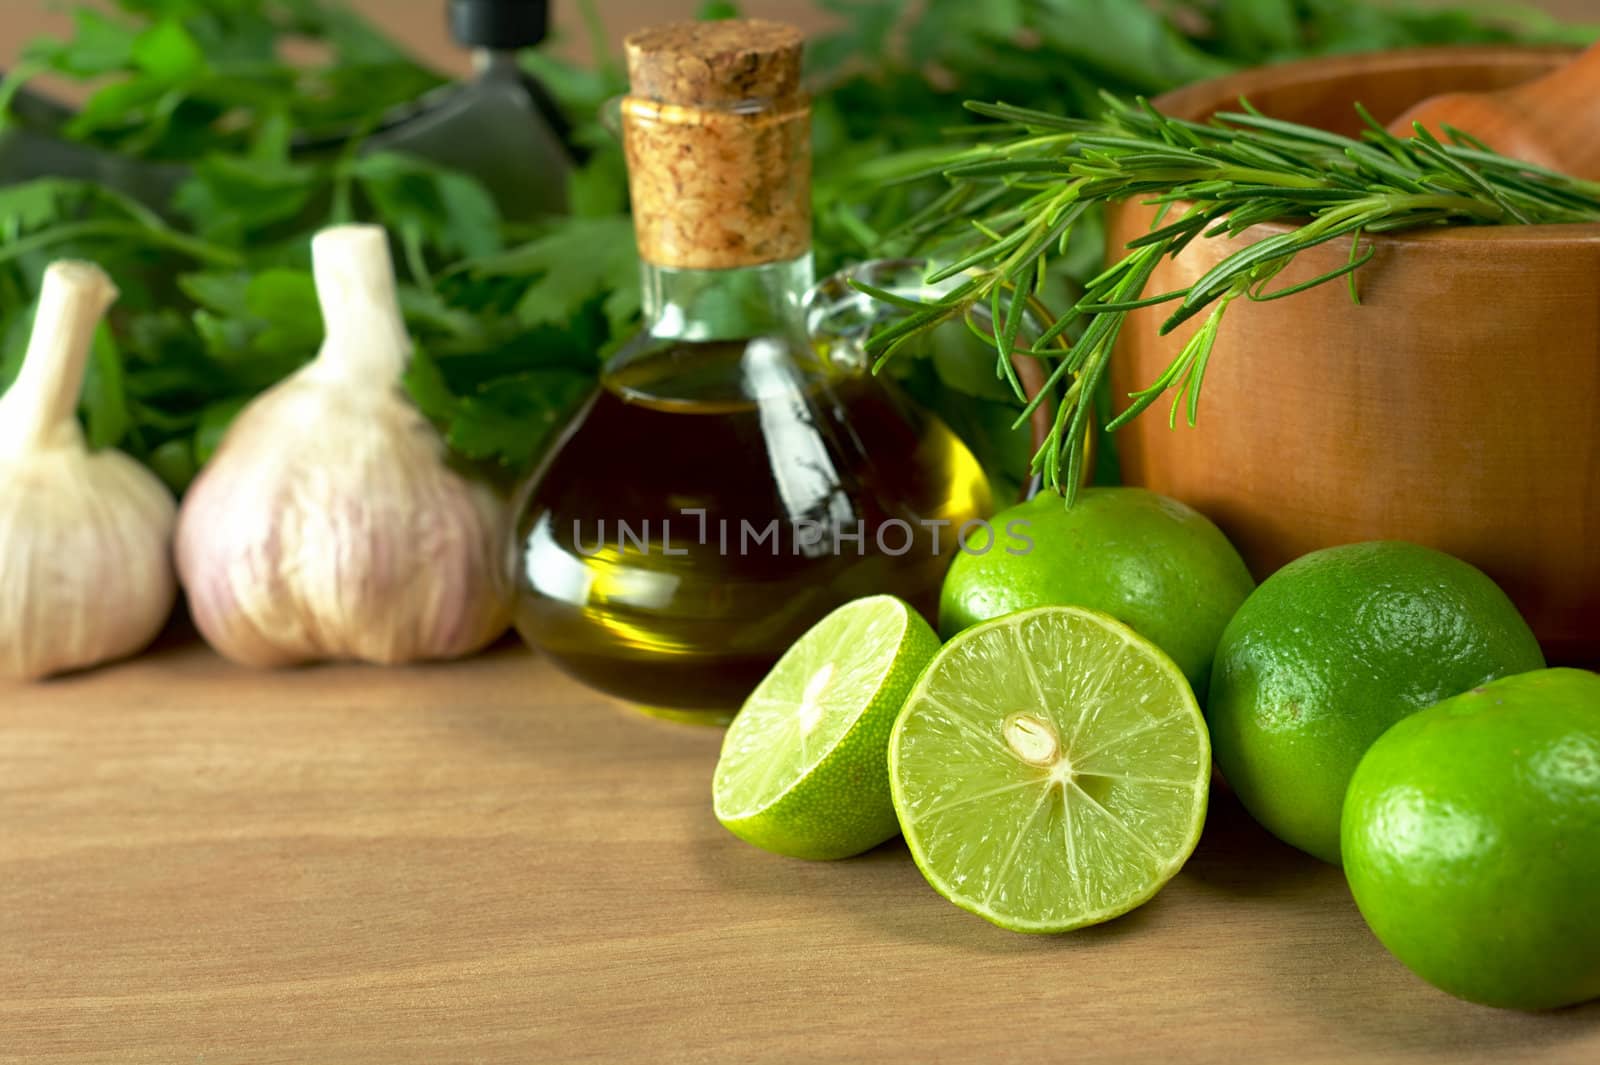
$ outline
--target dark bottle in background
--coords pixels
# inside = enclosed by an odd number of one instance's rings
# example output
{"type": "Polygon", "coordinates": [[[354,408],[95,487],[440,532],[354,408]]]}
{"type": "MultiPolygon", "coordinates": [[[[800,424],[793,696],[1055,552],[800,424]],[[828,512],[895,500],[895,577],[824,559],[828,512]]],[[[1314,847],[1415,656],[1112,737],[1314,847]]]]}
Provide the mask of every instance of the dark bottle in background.
{"type": "Polygon", "coordinates": [[[544,215],[564,213],[567,205],[567,179],[573,164],[561,116],[543,87],[521,69],[517,53],[542,43],[548,32],[549,0],[449,0],[447,18],[452,39],[472,53],[474,76],[423,99],[419,112],[375,135],[370,147],[408,153],[469,173],[484,184],[508,221],[528,221],[544,215]]]}

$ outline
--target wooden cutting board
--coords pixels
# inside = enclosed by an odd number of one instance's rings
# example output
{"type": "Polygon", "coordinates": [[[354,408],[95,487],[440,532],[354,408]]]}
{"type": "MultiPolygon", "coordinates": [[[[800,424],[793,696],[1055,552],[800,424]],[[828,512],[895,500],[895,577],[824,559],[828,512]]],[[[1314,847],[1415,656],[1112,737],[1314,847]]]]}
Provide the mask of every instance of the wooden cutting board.
{"type": "Polygon", "coordinates": [[[336,667],[266,675],[229,668],[201,647],[181,641],[133,664],[41,686],[0,689],[0,1062],[51,1063],[205,1063],[1025,1061],[1262,1063],[1600,1061],[1600,1004],[1541,1016],[1469,1006],[1424,986],[1392,960],[1365,929],[1338,872],[1273,842],[1222,795],[1196,857],[1154,903],[1106,927],[1045,939],[1007,933],[952,907],[927,888],[898,841],[846,863],[813,864],[771,856],[733,839],[713,819],[708,788],[721,733],[645,719],[588,693],[515,646],[465,664],[406,670],[336,667]]]}

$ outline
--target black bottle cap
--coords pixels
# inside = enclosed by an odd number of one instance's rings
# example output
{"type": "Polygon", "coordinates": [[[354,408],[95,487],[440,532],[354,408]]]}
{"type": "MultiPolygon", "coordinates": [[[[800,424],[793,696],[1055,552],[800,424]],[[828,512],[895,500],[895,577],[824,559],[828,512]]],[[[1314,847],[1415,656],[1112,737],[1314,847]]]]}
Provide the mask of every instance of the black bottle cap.
{"type": "Polygon", "coordinates": [[[548,33],[549,0],[450,0],[449,9],[450,32],[455,40],[465,47],[504,51],[533,47],[542,41],[548,33]]]}

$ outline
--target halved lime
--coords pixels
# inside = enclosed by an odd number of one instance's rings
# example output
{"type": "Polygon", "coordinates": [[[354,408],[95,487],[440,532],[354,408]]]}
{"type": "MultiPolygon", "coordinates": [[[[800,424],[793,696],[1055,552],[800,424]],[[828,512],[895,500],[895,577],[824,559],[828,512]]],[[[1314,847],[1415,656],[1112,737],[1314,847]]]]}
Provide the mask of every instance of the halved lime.
{"type": "Polygon", "coordinates": [[[835,610],[806,632],[782,657],[747,700],[726,734],[713,782],[714,808],[718,820],[738,837],[776,853],[812,859],[836,859],[860,853],[896,835],[898,827],[888,785],[886,749],[891,728],[913,682],[938,649],[938,639],[927,622],[902,600],[886,595],[858,599],[835,610]]]}
{"type": "Polygon", "coordinates": [[[932,886],[952,902],[1005,928],[1026,932],[1058,932],[1106,921],[1146,902],[1180,869],[1198,842],[1207,805],[1211,767],[1210,741],[1198,705],[1182,673],[1160,649],[1111,617],[1077,607],[1041,607],[987,622],[961,632],[936,655],[909,696],[893,730],[888,755],[892,798],[914,860],[932,886]]]}

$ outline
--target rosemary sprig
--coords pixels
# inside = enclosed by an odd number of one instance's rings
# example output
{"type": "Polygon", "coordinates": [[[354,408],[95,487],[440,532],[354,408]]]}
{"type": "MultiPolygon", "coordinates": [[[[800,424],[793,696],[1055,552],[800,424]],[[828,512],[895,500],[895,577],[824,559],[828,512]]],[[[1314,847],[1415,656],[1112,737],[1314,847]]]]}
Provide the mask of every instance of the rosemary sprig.
{"type": "Polygon", "coordinates": [[[870,340],[879,366],[919,333],[986,303],[997,309],[1009,298],[1014,309],[1040,294],[1052,260],[1064,254],[1074,225],[1092,206],[1135,197],[1162,206],[1152,230],[1128,245],[1125,256],[1087,283],[1082,296],[1025,352],[1045,359],[1061,356],[1058,337],[1076,335],[1068,353],[1053,364],[1044,391],[1028,400],[1011,367],[1021,313],[993,314],[997,369],[1025,403],[1018,425],[1058,392],[1053,434],[1035,456],[1032,468],[1071,503],[1081,480],[1093,396],[1104,378],[1127,313],[1144,306],[1172,305],[1163,334],[1202,314],[1204,321],[1156,381],[1130,395],[1133,402],[1105,428],[1115,430],[1171,392],[1170,426],[1180,413],[1194,425],[1203,380],[1224,315],[1235,300],[1271,301],[1345,278],[1356,301],[1355,275],[1375,252],[1365,235],[1441,225],[1550,224],[1600,222],[1600,186],[1497,155],[1468,135],[1449,129],[1450,144],[1421,129],[1411,138],[1394,137],[1357,104],[1365,129],[1360,140],[1263,116],[1247,105],[1203,125],[1166,116],[1141,99],[1131,104],[1109,97],[1103,117],[1079,120],[1002,104],[968,103],[972,111],[1007,124],[1006,138],[960,151],[938,168],[951,182],[945,194],[906,224],[899,236],[926,246],[943,266],[928,276],[931,283],[965,273],[964,282],[936,301],[921,304],[870,340]],[[1270,220],[1302,222],[1297,228],[1243,246],[1187,288],[1148,296],[1144,290],[1161,258],[1176,255],[1199,236],[1235,235],[1270,220]],[[1304,283],[1272,290],[1271,283],[1302,251],[1337,239],[1351,242],[1346,264],[1304,283]]]}

